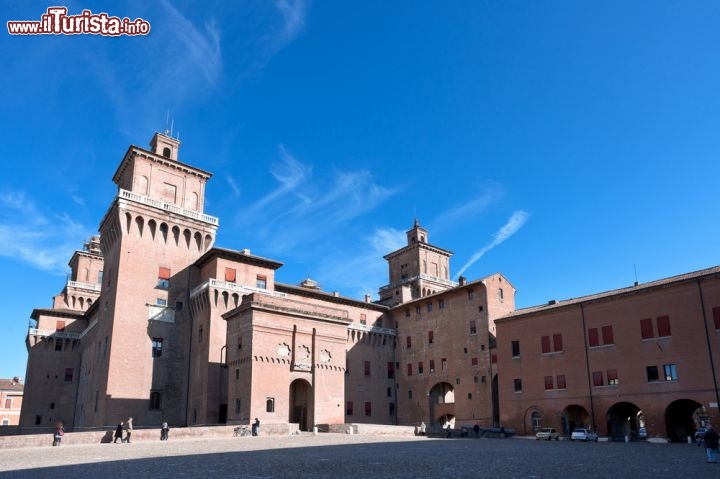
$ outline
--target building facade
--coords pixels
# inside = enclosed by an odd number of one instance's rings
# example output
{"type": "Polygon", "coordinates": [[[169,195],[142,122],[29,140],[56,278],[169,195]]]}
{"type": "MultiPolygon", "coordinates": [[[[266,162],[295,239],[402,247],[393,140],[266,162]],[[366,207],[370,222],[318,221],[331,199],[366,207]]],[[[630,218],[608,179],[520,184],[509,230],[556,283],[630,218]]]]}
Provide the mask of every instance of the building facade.
{"type": "Polygon", "coordinates": [[[499,274],[471,283],[450,281],[450,252],[428,243],[428,232],[417,221],[407,233],[408,245],[387,255],[390,283],[380,289],[380,301],[357,300],[324,291],[309,278],[297,286],[275,282],[275,273],[283,263],[243,251],[214,246],[219,219],[204,213],[205,186],[212,174],[178,160],[179,140],[157,133],[147,149],[131,146],[123,157],[113,179],[119,190],[99,224],[99,235],[71,256],[71,277],[49,309],[34,309],[27,340],[29,354],[26,396],[20,423],[25,427],[50,427],[58,421],[77,429],[107,426],[132,416],[137,426],[169,423],[179,425],[246,423],[258,418],[265,424],[298,424],[302,430],[317,424],[372,423],[388,424],[439,423],[491,423],[498,418],[490,350],[494,320],[514,309],[514,288],[499,274]]]}
{"type": "Polygon", "coordinates": [[[497,321],[499,385],[501,421],[522,433],[529,434],[541,427],[554,427],[568,436],[575,427],[589,427],[600,435],[616,439],[658,436],[681,442],[718,416],[718,369],[720,365],[720,266],[692,273],[566,301],[551,301],[547,304],[517,311],[497,321]]]}
{"type": "Polygon", "coordinates": [[[23,395],[24,385],[19,377],[15,377],[11,379],[0,379],[0,427],[7,426],[15,426],[19,425],[20,419],[20,413],[23,401],[23,395]]]}
{"type": "Polygon", "coordinates": [[[349,298],[323,290],[309,278],[295,286],[275,281],[282,263],[241,249],[218,248],[214,243],[220,220],[204,212],[205,187],[212,174],[178,160],[179,140],[156,132],[148,149],[130,145],[112,178],[118,190],[92,239],[70,258],[70,278],[49,309],[34,309],[26,342],[29,354],[20,422],[23,431],[51,427],[60,420],[69,429],[106,427],[132,416],[138,428],[167,422],[175,426],[235,423],[294,424],[304,430],[320,425],[355,423],[504,426],[529,435],[538,427],[554,427],[568,434],[576,427],[587,426],[613,438],[657,435],[680,439],[717,415],[720,318],[720,267],[629,288],[515,311],[515,287],[499,272],[475,281],[451,280],[450,251],[429,243],[429,232],[416,221],[406,233],[407,244],[384,257],[388,264],[388,284],[379,288],[379,300],[349,298]]]}

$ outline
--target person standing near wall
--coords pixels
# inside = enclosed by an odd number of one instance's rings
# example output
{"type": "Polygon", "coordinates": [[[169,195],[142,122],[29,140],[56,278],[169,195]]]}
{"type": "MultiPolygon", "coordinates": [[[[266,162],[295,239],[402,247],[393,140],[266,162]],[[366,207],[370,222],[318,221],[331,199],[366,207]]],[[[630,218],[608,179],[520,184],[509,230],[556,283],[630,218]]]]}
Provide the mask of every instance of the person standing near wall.
{"type": "Polygon", "coordinates": [[[718,444],[720,437],[716,431],[710,426],[709,426],[704,436],[703,441],[706,449],[707,459],[707,463],[717,463],[718,444]]]}
{"type": "Polygon", "coordinates": [[[131,442],[131,438],[133,427],[133,418],[131,417],[127,419],[126,428],[126,438],[125,442],[129,444],[131,442]]]}
{"type": "Polygon", "coordinates": [[[61,444],[62,437],[64,436],[64,430],[63,423],[59,421],[56,424],[56,430],[54,431],[53,438],[53,446],[60,446],[61,444]]]}
{"type": "Polygon", "coordinates": [[[114,438],[114,443],[117,443],[118,439],[122,442],[123,442],[123,422],[121,421],[117,426],[115,431],[114,438]]]}

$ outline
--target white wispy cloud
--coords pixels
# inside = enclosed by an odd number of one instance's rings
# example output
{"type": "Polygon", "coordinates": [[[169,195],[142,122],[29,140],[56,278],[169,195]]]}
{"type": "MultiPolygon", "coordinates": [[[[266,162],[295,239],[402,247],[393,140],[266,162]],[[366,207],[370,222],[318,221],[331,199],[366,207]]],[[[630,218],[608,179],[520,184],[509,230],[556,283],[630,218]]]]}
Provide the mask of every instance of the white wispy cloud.
{"type": "Polygon", "coordinates": [[[227,174],[226,179],[226,180],[233,192],[236,198],[240,196],[241,195],[241,191],[236,181],[233,176],[227,174]]]}
{"type": "Polygon", "coordinates": [[[362,237],[359,243],[338,251],[334,250],[329,254],[324,255],[318,267],[318,278],[322,284],[332,285],[333,289],[344,290],[346,294],[359,299],[368,294],[376,297],[378,288],[387,282],[387,263],[382,257],[406,245],[405,232],[392,228],[380,228],[375,229],[371,235],[362,237]]]}
{"type": "Polygon", "coordinates": [[[312,166],[299,160],[284,147],[279,146],[280,160],[272,165],[270,173],[277,183],[275,188],[255,202],[240,211],[236,221],[239,227],[252,227],[259,239],[273,254],[284,253],[294,246],[305,242],[319,248],[317,238],[319,230],[329,234],[346,225],[349,221],[375,209],[397,191],[378,184],[371,173],[365,170],[351,171],[340,170],[322,171],[320,175],[314,175],[312,166]]]}
{"type": "Polygon", "coordinates": [[[514,212],[506,224],[499,229],[493,236],[493,240],[488,244],[484,246],[471,256],[471,257],[456,274],[456,278],[460,276],[486,253],[502,243],[516,233],[526,222],[529,218],[529,213],[520,210],[515,212],[514,212]]]}
{"type": "Polygon", "coordinates": [[[303,0],[278,0],[275,4],[283,19],[282,28],[278,37],[279,46],[283,46],[295,39],[302,30],[304,26],[308,5],[307,1],[303,0]]]}
{"type": "Polygon", "coordinates": [[[435,233],[455,228],[477,216],[504,196],[504,188],[496,182],[488,182],[480,188],[479,192],[468,200],[443,212],[430,222],[430,227],[435,233]]]}
{"type": "MultiPolygon", "coordinates": [[[[219,28],[214,20],[210,20],[205,23],[203,30],[199,29],[195,25],[167,0],[162,0],[162,4],[167,15],[164,19],[167,34],[169,41],[165,48],[177,45],[176,55],[172,57],[173,65],[168,72],[178,75],[186,75],[188,69],[194,69],[204,77],[208,84],[215,86],[222,69],[222,54],[219,28]]],[[[167,80],[167,71],[164,71],[162,76],[167,80]]]]}
{"type": "Polygon", "coordinates": [[[48,214],[41,213],[24,192],[5,192],[0,195],[0,255],[10,257],[24,262],[38,269],[58,274],[64,274],[67,270],[67,264],[73,251],[82,247],[83,241],[93,234],[93,230],[75,221],[66,213],[48,214]]]}

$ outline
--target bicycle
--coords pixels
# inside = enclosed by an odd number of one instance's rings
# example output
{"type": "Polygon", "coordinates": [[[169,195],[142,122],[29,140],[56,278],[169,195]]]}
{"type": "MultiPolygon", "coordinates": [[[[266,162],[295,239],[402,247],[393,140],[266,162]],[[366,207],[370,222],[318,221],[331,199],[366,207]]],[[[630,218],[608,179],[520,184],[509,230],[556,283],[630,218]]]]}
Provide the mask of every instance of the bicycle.
{"type": "Polygon", "coordinates": [[[243,425],[234,428],[233,438],[234,437],[248,436],[252,434],[251,433],[249,426],[243,425]]]}

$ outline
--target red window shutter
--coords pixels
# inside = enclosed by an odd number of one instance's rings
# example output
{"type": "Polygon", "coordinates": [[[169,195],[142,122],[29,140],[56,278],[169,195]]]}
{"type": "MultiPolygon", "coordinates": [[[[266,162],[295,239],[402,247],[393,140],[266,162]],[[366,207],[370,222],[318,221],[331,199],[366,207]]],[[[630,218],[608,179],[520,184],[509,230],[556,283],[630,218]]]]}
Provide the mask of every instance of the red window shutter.
{"type": "Polygon", "coordinates": [[[388,378],[394,378],[394,363],[392,362],[387,362],[388,378]]]}
{"type": "Polygon", "coordinates": [[[661,337],[666,337],[671,336],[670,321],[669,316],[665,315],[657,318],[658,336],[661,337]]]}
{"type": "Polygon", "coordinates": [[[720,307],[716,307],[712,309],[713,313],[714,326],[716,330],[720,329],[720,307]]]}
{"type": "Polygon", "coordinates": [[[654,335],[653,332],[652,318],[648,318],[646,319],[642,319],[640,322],[641,331],[641,335],[642,339],[646,339],[653,338],[654,335]]]}
{"type": "Polygon", "coordinates": [[[599,346],[599,341],[598,328],[589,328],[588,331],[588,339],[589,345],[590,347],[594,347],[599,346]]]}
{"type": "Polygon", "coordinates": [[[418,365],[418,373],[421,374],[422,374],[424,367],[423,362],[419,362],[418,365]]]}
{"type": "Polygon", "coordinates": [[[612,370],[607,370],[607,375],[608,383],[610,383],[618,379],[617,369],[610,369],[612,370]]]}
{"type": "Polygon", "coordinates": [[[557,334],[553,335],[553,342],[554,350],[555,352],[562,351],[563,351],[562,334],[557,334]]]}
{"type": "Polygon", "coordinates": [[[430,372],[434,372],[435,366],[434,360],[430,360],[429,362],[430,372]]]}
{"type": "Polygon", "coordinates": [[[471,357],[471,365],[473,366],[477,366],[478,364],[478,359],[477,357],[473,357],[472,359],[471,357]]]}
{"type": "Polygon", "coordinates": [[[551,390],[554,388],[553,377],[551,376],[545,376],[544,379],[545,386],[545,390],[551,390]]]}
{"type": "Polygon", "coordinates": [[[408,363],[410,364],[407,364],[407,374],[408,376],[412,376],[412,364],[408,363]]]}
{"type": "Polygon", "coordinates": [[[236,270],[232,268],[226,268],[225,271],[225,281],[233,283],[236,282],[236,270]]]}
{"type": "Polygon", "coordinates": [[[542,353],[548,353],[551,351],[550,348],[550,337],[548,336],[542,336],[541,341],[542,349],[542,353]]]}
{"type": "Polygon", "coordinates": [[[493,363],[497,363],[497,354],[492,354],[491,358],[491,362],[493,363]]]}
{"type": "Polygon", "coordinates": [[[64,321],[57,321],[56,324],[56,330],[61,332],[65,330],[66,322],[64,321]]]}
{"type": "Polygon", "coordinates": [[[370,365],[370,361],[365,361],[364,364],[364,375],[369,377],[371,368],[370,365]]]}
{"type": "Polygon", "coordinates": [[[171,276],[171,272],[170,268],[163,267],[159,267],[158,278],[158,279],[163,280],[169,280],[171,276]]]}
{"type": "Polygon", "coordinates": [[[608,344],[614,344],[614,339],[613,330],[612,326],[603,326],[602,329],[603,344],[607,345],[608,344]]]}
{"type": "Polygon", "coordinates": [[[434,334],[433,331],[429,331],[428,334],[428,341],[429,343],[433,343],[434,338],[434,334]]]}
{"type": "Polygon", "coordinates": [[[603,374],[600,370],[599,372],[593,372],[593,385],[596,386],[603,386],[603,374]]]}
{"type": "Polygon", "coordinates": [[[407,348],[411,348],[411,336],[407,336],[406,340],[406,344],[407,348]]]}
{"type": "Polygon", "coordinates": [[[557,378],[557,388],[560,389],[566,389],[566,384],[565,375],[558,375],[557,378]]]}

